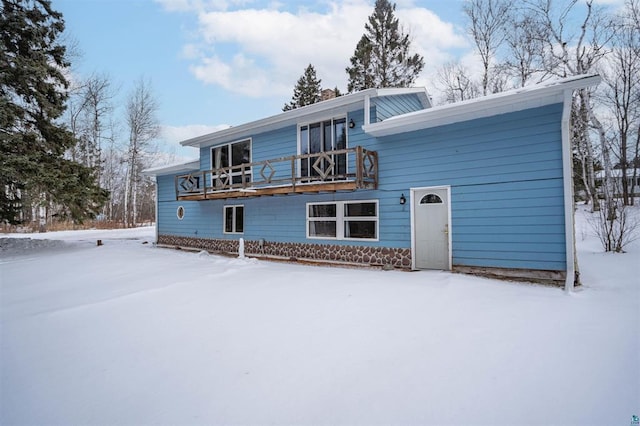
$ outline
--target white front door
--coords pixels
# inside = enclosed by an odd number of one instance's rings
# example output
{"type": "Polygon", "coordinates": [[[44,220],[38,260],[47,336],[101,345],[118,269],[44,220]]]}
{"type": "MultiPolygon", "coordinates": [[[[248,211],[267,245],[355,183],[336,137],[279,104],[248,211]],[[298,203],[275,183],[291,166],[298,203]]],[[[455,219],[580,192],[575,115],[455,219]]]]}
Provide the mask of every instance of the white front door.
{"type": "Polygon", "coordinates": [[[449,224],[449,187],[434,187],[432,188],[411,189],[412,199],[413,234],[414,245],[413,249],[414,265],[415,269],[439,269],[446,270],[450,269],[449,224]]]}

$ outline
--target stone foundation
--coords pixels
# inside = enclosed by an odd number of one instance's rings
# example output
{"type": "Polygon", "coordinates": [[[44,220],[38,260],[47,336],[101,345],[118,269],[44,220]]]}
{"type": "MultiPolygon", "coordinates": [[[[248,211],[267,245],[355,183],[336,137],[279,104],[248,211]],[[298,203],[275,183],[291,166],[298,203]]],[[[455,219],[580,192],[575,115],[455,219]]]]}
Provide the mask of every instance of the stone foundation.
{"type": "MultiPolygon", "coordinates": [[[[245,252],[247,256],[289,260],[332,263],[337,264],[359,264],[363,266],[374,266],[409,270],[411,266],[411,249],[346,245],[302,243],[288,243],[264,241],[245,240],[245,252]]],[[[510,281],[518,281],[536,283],[563,287],[566,272],[500,268],[474,267],[454,265],[451,271],[461,273],[475,275],[510,281]]],[[[238,255],[239,240],[197,238],[167,235],[159,235],[157,244],[165,246],[196,249],[223,254],[238,255]]]]}
{"type": "MultiPolygon", "coordinates": [[[[405,269],[411,269],[411,250],[407,248],[396,248],[326,244],[288,243],[264,241],[261,246],[260,241],[244,240],[245,255],[272,257],[296,260],[304,260],[340,263],[352,263],[377,266],[384,266],[405,269]]],[[[163,235],[159,235],[157,243],[161,245],[199,249],[217,253],[238,254],[239,240],[210,239],[163,235]]]]}

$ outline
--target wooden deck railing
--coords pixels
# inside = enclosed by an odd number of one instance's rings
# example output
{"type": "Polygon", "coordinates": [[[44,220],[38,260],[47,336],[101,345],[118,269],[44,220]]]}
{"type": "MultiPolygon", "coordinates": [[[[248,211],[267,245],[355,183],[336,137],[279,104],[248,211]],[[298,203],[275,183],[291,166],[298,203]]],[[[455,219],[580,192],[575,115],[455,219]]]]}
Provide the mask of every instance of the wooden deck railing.
{"type": "Polygon", "coordinates": [[[196,172],[175,177],[176,199],[209,199],[293,193],[364,189],[376,189],[378,180],[378,156],[376,151],[370,151],[358,146],[353,148],[310,154],[297,155],[196,172]]]}

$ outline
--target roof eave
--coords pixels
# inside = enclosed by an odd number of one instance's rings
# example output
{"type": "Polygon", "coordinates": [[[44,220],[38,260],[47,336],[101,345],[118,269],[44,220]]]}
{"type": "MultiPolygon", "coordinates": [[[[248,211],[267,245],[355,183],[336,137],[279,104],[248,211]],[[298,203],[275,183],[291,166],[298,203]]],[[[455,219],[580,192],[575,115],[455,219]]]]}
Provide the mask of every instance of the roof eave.
{"type": "Polygon", "coordinates": [[[142,174],[146,176],[155,176],[174,173],[185,172],[199,170],[200,164],[199,160],[192,160],[192,161],[158,167],[143,170],[142,174]]]}
{"type": "Polygon", "coordinates": [[[384,121],[363,126],[363,130],[370,135],[377,137],[435,127],[487,116],[541,106],[556,102],[561,102],[564,91],[577,89],[595,85],[601,81],[601,77],[597,75],[584,75],[565,79],[548,83],[540,86],[531,86],[461,102],[445,105],[390,118],[384,121]]]}

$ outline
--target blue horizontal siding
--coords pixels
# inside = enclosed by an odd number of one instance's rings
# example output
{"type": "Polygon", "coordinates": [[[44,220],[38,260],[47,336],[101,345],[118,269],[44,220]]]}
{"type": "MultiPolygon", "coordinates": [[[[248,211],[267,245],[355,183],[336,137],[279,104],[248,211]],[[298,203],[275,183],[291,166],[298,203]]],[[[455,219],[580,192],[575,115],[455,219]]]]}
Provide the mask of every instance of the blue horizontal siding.
{"type": "MultiPolygon", "coordinates": [[[[565,270],[564,198],[560,123],[563,105],[558,104],[375,139],[360,129],[365,116],[362,110],[349,113],[347,120],[354,119],[356,127],[347,131],[349,147],[360,145],[379,153],[379,189],[324,194],[257,197],[234,200],[212,200],[196,202],[176,202],[172,177],[158,177],[159,193],[159,233],[172,235],[238,239],[241,235],[227,235],[222,232],[223,206],[241,204],[245,205],[245,239],[261,239],[277,242],[305,242],[353,245],[374,245],[402,248],[411,247],[410,204],[400,205],[399,198],[402,193],[409,199],[411,188],[446,185],[451,187],[452,222],[451,227],[453,265],[556,270],[565,270]],[[306,202],[357,200],[379,200],[379,242],[306,239],[306,202]],[[181,221],[176,218],[176,210],[179,205],[185,206],[185,218],[181,221]]],[[[253,162],[297,154],[297,130],[296,125],[252,136],[253,162]]],[[[394,103],[378,102],[373,111],[379,116],[394,103]]],[[[202,148],[201,163],[208,170],[210,148],[202,148]]],[[[279,172],[290,174],[290,165],[284,166],[279,172]]],[[[254,170],[254,179],[258,179],[259,170],[254,170]]]]}
{"type": "Polygon", "coordinates": [[[157,191],[158,192],[157,196],[159,202],[166,201],[171,201],[176,199],[175,184],[174,175],[165,175],[156,177],[157,191]]]}
{"type": "Polygon", "coordinates": [[[376,117],[377,121],[381,121],[391,117],[424,109],[419,99],[417,94],[406,94],[404,95],[376,97],[373,102],[376,108],[376,115],[371,117],[376,117]]]}
{"type": "MultiPolygon", "coordinates": [[[[364,200],[377,199],[368,191],[359,191],[354,193],[338,193],[246,198],[242,199],[224,200],[191,201],[187,202],[167,201],[159,202],[158,212],[159,218],[159,234],[193,237],[224,239],[237,239],[241,237],[251,240],[263,239],[274,242],[312,242],[320,244],[365,245],[377,246],[380,242],[361,240],[306,239],[306,203],[313,202],[364,200]],[[244,233],[240,235],[223,234],[223,206],[228,205],[240,205],[244,205],[244,233]],[[182,220],[177,219],[176,210],[181,204],[186,211],[182,220]]],[[[408,209],[403,213],[401,235],[394,236],[392,232],[381,233],[380,237],[386,247],[407,247],[406,240],[411,237],[407,227],[409,215],[408,209]]],[[[387,207],[383,215],[381,206],[380,221],[387,220],[382,218],[391,216],[387,207]]],[[[397,204],[397,198],[394,204],[396,209],[403,208],[397,204]]]]}
{"type": "Polygon", "coordinates": [[[445,185],[451,186],[452,221],[451,226],[453,265],[560,270],[565,270],[564,198],[560,123],[563,105],[559,104],[381,138],[370,146],[379,152],[381,190],[407,192],[409,188],[445,185]]]}

